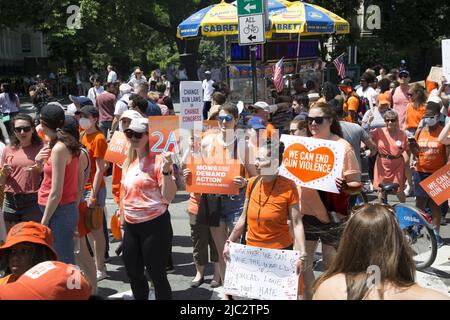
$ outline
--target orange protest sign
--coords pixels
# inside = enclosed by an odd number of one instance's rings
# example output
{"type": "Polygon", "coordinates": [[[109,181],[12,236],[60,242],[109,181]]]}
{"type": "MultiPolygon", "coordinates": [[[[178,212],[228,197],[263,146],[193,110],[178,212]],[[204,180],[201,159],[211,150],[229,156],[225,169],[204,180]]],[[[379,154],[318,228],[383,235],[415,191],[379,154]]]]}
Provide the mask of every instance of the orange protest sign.
{"type": "Polygon", "coordinates": [[[150,152],[156,154],[167,152],[179,153],[179,116],[154,116],[148,117],[149,123],[149,134],[150,152]]]}
{"type": "Polygon", "coordinates": [[[333,141],[311,138],[282,135],[281,140],[286,146],[283,156],[282,166],[280,168],[280,175],[284,176],[296,182],[297,185],[319,190],[338,193],[338,190],[335,182],[336,178],[341,177],[343,164],[344,153],[344,149],[342,145],[333,141]]]}
{"type": "Polygon", "coordinates": [[[122,166],[127,157],[128,147],[129,149],[129,144],[125,135],[123,132],[116,131],[113,136],[108,146],[108,148],[105,154],[104,160],[122,166]]]}
{"type": "Polygon", "coordinates": [[[440,205],[446,201],[450,198],[450,164],[447,165],[438,170],[432,175],[427,178],[420,183],[420,185],[437,205],[440,205]]]}
{"type": "Polygon", "coordinates": [[[228,164],[215,164],[213,165],[207,164],[199,159],[195,159],[195,160],[187,164],[187,168],[191,170],[191,175],[186,182],[186,192],[213,194],[222,194],[235,195],[239,194],[239,188],[233,183],[233,179],[240,174],[240,163],[228,164]]]}

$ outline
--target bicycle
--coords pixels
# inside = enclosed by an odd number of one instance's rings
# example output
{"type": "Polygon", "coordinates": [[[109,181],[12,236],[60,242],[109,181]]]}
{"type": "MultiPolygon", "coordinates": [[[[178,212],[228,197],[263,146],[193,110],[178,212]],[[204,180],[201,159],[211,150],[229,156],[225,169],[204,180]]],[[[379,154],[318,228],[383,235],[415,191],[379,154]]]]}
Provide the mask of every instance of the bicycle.
{"type": "MultiPolygon", "coordinates": [[[[413,206],[404,203],[394,204],[393,206],[399,225],[403,232],[407,241],[412,249],[412,253],[416,266],[416,270],[423,270],[432,265],[436,258],[437,252],[437,241],[433,229],[431,217],[424,212],[413,206]]],[[[391,184],[380,184],[379,187],[381,190],[381,203],[388,205],[388,194],[396,193],[400,186],[396,183],[391,184]]],[[[357,197],[355,204],[359,204],[368,203],[367,197],[363,194],[357,197]]]]}
{"type": "Polygon", "coordinates": [[[257,26],[253,25],[248,25],[248,26],[244,28],[244,34],[254,33],[258,33],[259,29],[257,26]]]}

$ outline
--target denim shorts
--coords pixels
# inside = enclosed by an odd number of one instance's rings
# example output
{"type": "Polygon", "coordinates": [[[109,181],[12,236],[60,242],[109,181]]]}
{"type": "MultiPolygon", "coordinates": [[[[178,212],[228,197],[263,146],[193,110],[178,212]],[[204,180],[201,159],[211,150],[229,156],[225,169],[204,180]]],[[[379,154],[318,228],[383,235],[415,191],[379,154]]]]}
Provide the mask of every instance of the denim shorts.
{"type": "MultiPolygon", "coordinates": [[[[99,206],[103,208],[105,207],[106,199],[106,189],[107,188],[103,187],[99,189],[97,196],[96,201],[99,206]]],[[[83,197],[83,198],[86,202],[89,198],[92,192],[92,188],[91,190],[84,190],[83,197]]]]}
{"type": "MultiPolygon", "coordinates": [[[[53,237],[53,245],[58,257],[58,261],[76,265],[74,251],[74,233],[77,227],[79,214],[77,204],[74,202],[66,205],[59,205],[56,209],[49,222],[49,228],[51,229],[53,237]]],[[[45,206],[39,206],[43,214],[45,210],[45,206]]]]}
{"type": "Polygon", "coordinates": [[[5,195],[3,205],[4,218],[6,221],[17,222],[34,221],[40,223],[43,216],[38,204],[38,198],[37,193],[29,194],[16,194],[5,192],[5,195]]]}
{"type": "Polygon", "coordinates": [[[420,197],[429,198],[429,196],[420,185],[420,181],[421,182],[433,174],[431,173],[421,172],[415,171],[413,177],[414,188],[414,192],[416,197],[420,197]]]}
{"type": "Polygon", "coordinates": [[[239,195],[223,195],[222,198],[221,214],[220,221],[226,223],[229,227],[234,227],[237,222],[243,211],[245,199],[246,188],[241,188],[239,195]]]}

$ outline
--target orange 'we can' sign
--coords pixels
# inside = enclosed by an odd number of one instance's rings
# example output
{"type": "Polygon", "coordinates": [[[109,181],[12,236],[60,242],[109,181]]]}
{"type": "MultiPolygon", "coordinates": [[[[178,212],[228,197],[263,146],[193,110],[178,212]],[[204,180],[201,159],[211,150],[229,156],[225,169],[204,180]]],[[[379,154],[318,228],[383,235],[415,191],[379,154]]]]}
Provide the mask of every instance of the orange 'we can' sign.
{"type": "Polygon", "coordinates": [[[284,176],[296,182],[297,185],[313,189],[337,193],[339,192],[336,186],[335,179],[342,176],[342,170],[344,155],[344,149],[342,145],[333,141],[311,138],[283,135],[282,134],[281,139],[285,146],[282,164],[280,168],[280,175],[284,176]]]}

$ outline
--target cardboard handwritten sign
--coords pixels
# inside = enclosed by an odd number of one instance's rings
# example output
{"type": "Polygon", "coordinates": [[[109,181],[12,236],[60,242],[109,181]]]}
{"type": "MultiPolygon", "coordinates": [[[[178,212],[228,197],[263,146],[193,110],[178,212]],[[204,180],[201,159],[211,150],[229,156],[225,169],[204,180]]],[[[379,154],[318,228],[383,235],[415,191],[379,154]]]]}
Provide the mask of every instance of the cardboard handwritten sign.
{"type": "Polygon", "coordinates": [[[208,164],[200,158],[194,158],[187,164],[187,168],[191,170],[192,174],[186,181],[186,191],[189,192],[210,194],[239,195],[239,188],[233,183],[233,179],[240,174],[240,163],[214,164],[208,164]]]}
{"type": "Polygon", "coordinates": [[[427,193],[437,205],[440,205],[446,201],[450,198],[450,164],[447,165],[438,170],[432,175],[427,178],[420,183],[421,186],[427,193]]]}
{"type": "Polygon", "coordinates": [[[180,84],[180,124],[181,128],[191,130],[195,128],[201,127],[203,119],[203,95],[202,82],[198,81],[182,81],[180,84]]]}
{"type": "Polygon", "coordinates": [[[231,295],[261,300],[297,300],[298,278],[295,265],[299,255],[298,251],[288,250],[279,250],[258,248],[234,243],[230,243],[230,260],[227,265],[224,283],[224,292],[231,295]]]}
{"type": "Polygon", "coordinates": [[[336,178],[341,177],[344,157],[344,146],[334,141],[286,135],[281,135],[281,141],[285,146],[285,150],[283,156],[283,161],[279,171],[281,175],[295,181],[297,185],[313,189],[336,193],[339,193],[335,182],[336,178]]]}
{"type": "Polygon", "coordinates": [[[449,81],[450,83],[450,39],[444,39],[446,40],[442,40],[442,60],[443,64],[442,69],[442,75],[446,77],[448,83],[449,81]]]}
{"type": "Polygon", "coordinates": [[[113,136],[108,146],[108,148],[105,154],[104,160],[122,166],[126,159],[129,147],[129,144],[125,135],[123,132],[116,131],[113,136]]]}
{"type": "Polygon", "coordinates": [[[149,127],[149,134],[150,152],[154,154],[160,154],[166,152],[173,152],[179,154],[179,116],[154,116],[148,117],[149,127]]]}

